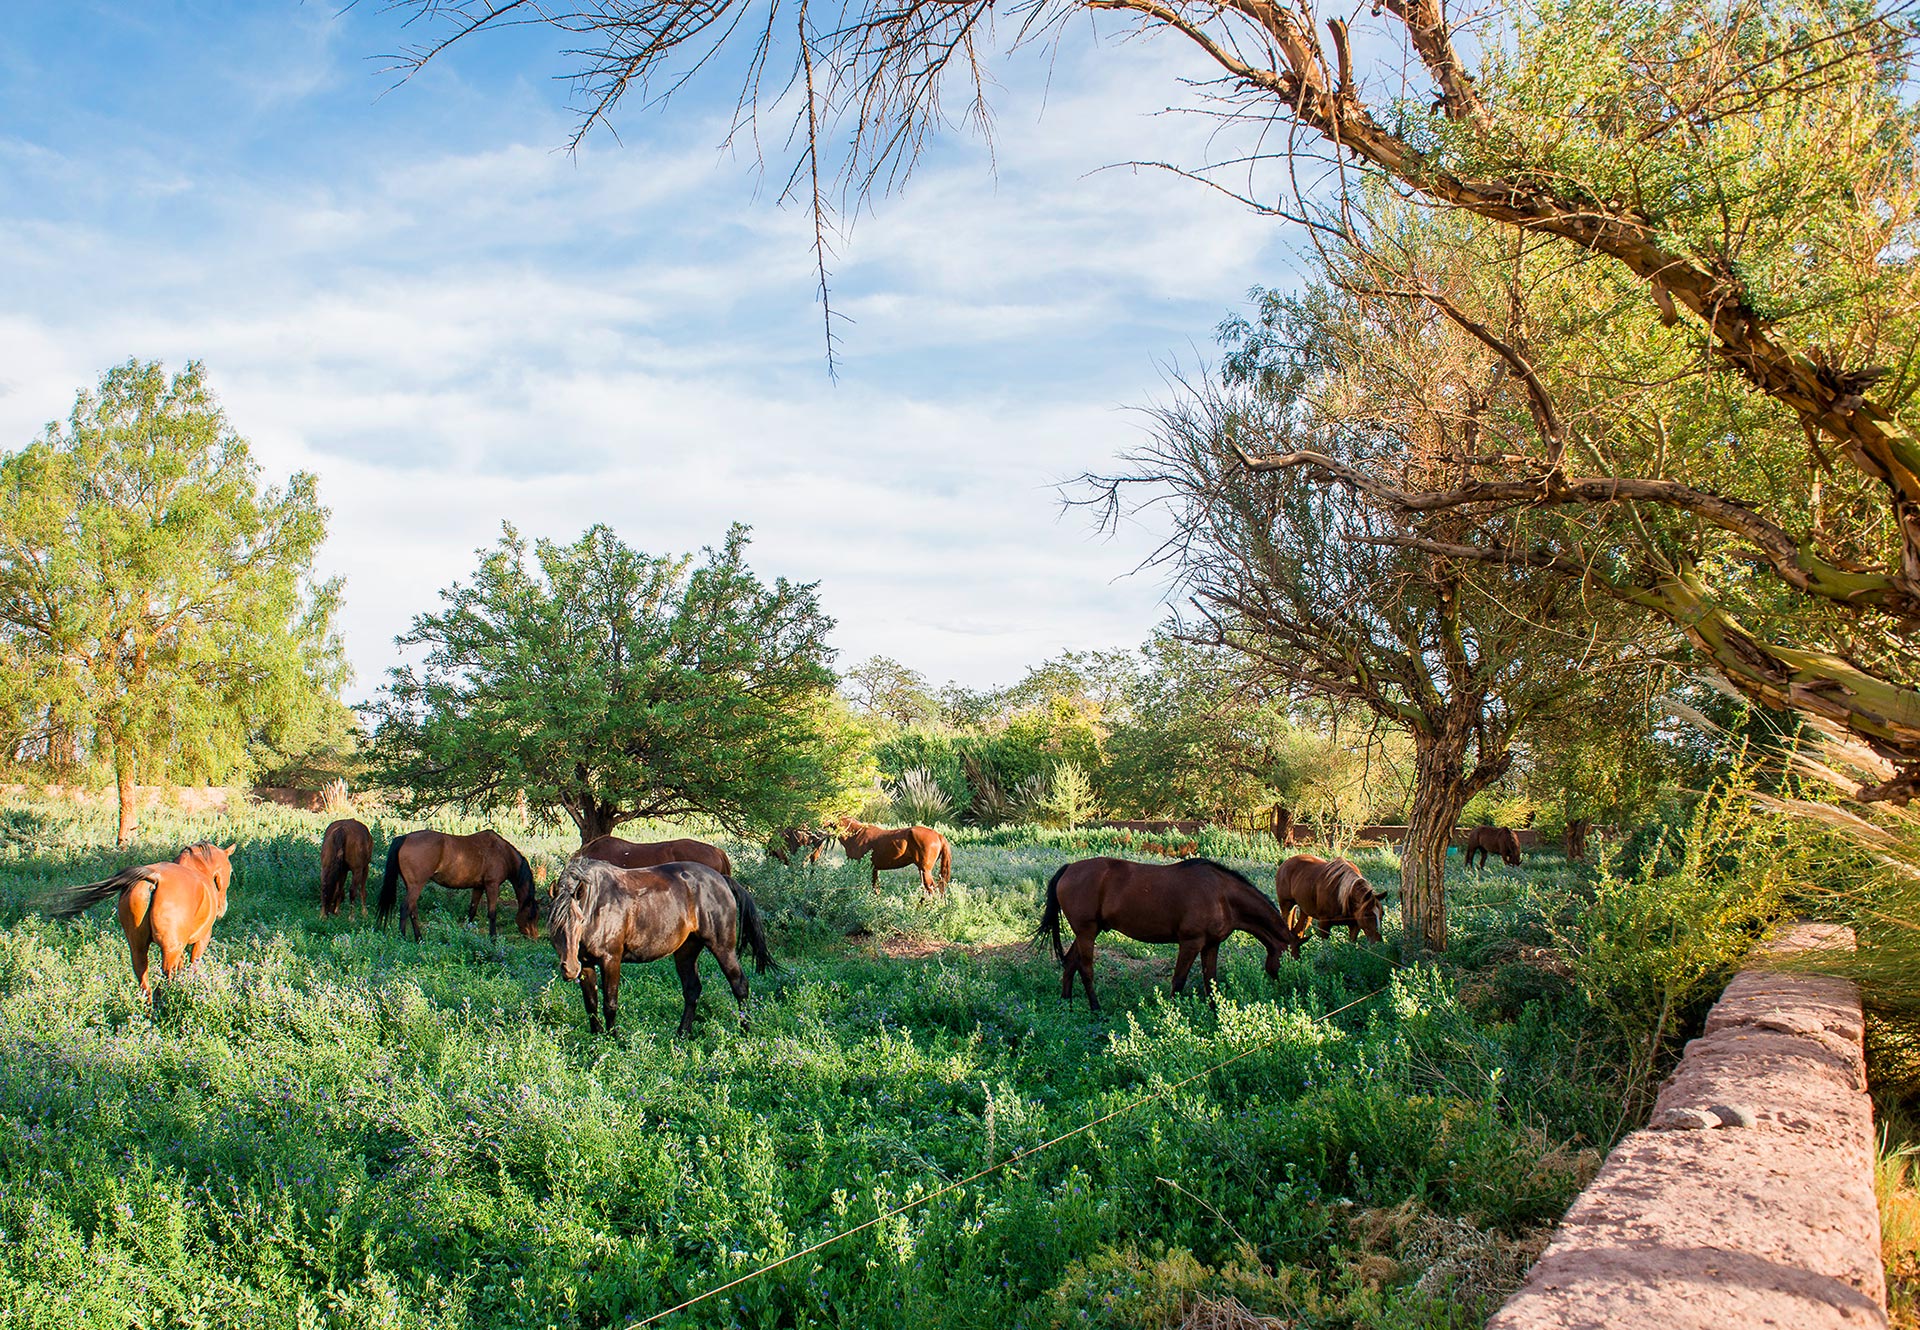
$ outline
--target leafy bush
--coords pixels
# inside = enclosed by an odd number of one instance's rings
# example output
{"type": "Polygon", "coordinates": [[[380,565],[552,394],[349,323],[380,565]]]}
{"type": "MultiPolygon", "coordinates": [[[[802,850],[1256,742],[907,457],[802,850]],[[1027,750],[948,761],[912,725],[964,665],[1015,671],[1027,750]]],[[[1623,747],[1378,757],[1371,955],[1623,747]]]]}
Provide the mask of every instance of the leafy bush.
{"type": "Polygon", "coordinates": [[[1077,763],[1068,761],[1055,764],[1048,782],[1045,795],[1039,806],[1040,820],[1049,825],[1071,828],[1091,818],[1095,810],[1093,786],[1085,770],[1077,763]]]}

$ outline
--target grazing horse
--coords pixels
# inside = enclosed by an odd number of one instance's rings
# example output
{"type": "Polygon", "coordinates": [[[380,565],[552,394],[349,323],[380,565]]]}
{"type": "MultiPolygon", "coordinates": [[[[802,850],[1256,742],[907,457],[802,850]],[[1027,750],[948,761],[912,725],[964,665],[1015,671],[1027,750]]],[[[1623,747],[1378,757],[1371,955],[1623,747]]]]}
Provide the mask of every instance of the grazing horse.
{"type": "Polygon", "coordinates": [[[624,868],[655,867],[672,862],[691,862],[706,865],[723,876],[731,877],[733,870],[730,859],[724,850],[700,840],[687,838],[653,842],[632,842],[610,835],[603,835],[584,844],[574,857],[593,859],[624,868]]]}
{"type": "Polygon", "coordinates": [[[1508,866],[1518,866],[1522,861],[1517,837],[1512,829],[1487,825],[1483,825],[1473,829],[1468,838],[1464,855],[1467,866],[1473,866],[1473,856],[1478,852],[1481,868],[1487,864],[1489,850],[1497,853],[1508,866]]]}
{"type": "Polygon", "coordinates": [[[1349,860],[1330,860],[1311,854],[1296,854],[1282,861],[1276,869],[1274,899],[1302,937],[1311,922],[1322,939],[1327,938],[1333,925],[1347,925],[1351,941],[1361,932],[1372,941],[1381,942],[1382,901],[1380,895],[1349,860]],[[1297,924],[1293,912],[1297,907],[1300,912],[1297,924]]]}
{"type": "Polygon", "coordinates": [[[788,827],[777,830],[766,846],[768,855],[791,867],[792,861],[790,855],[811,849],[805,858],[805,864],[815,864],[832,837],[824,831],[808,828],[788,827]]]}
{"type": "Polygon", "coordinates": [[[1276,976],[1282,948],[1297,957],[1301,940],[1282,911],[1242,874],[1208,859],[1193,858],[1169,865],[1146,864],[1099,856],[1067,864],[1050,879],[1036,939],[1049,938],[1063,969],[1061,997],[1070,1002],[1076,971],[1082,979],[1091,1010],[1100,1010],[1093,986],[1094,942],[1102,929],[1113,929],[1143,942],[1179,944],[1171,991],[1181,993],[1197,956],[1201,962],[1203,992],[1211,1003],[1220,942],[1235,931],[1247,931],[1267,947],[1266,974],[1276,976]],[[1059,925],[1063,914],[1075,937],[1071,948],[1064,946],[1059,925]]]}
{"type": "Polygon", "coordinates": [[[951,878],[951,849],[945,838],[935,830],[919,825],[893,829],[862,823],[850,817],[842,817],[836,823],[834,832],[850,860],[857,860],[872,854],[872,886],[877,893],[879,872],[908,866],[920,869],[923,881],[923,894],[931,895],[937,884],[941,894],[946,894],[951,878]],[[933,872],[936,862],[941,866],[937,883],[933,872]]]}
{"type": "Polygon", "coordinates": [[[759,913],[750,895],[739,884],[701,863],[674,862],[656,867],[623,868],[578,855],[568,863],[555,885],[547,927],[565,980],[579,982],[591,1034],[600,1032],[602,1011],[606,1033],[615,1033],[622,962],[647,962],[673,954],[682,985],[684,1005],[678,1036],[689,1036],[701,985],[696,965],[702,947],[712,952],[741,1008],[741,1027],[747,1029],[744,1006],[750,991],[736,952],[743,936],[762,974],[773,967],[759,913]],[[601,991],[597,1010],[594,970],[598,970],[601,991]]]}
{"type": "Polygon", "coordinates": [[[151,946],[157,941],[161,947],[163,975],[171,980],[181,968],[186,950],[191,947],[191,961],[196,964],[210,944],[213,923],[225,914],[232,871],[230,856],[235,846],[221,847],[203,841],[183,849],[174,862],[133,867],[103,881],[67,889],[58,896],[50,911],[57,918],[71,918],[107,897],[119,897],[116,912],[130,948],[133,974],[143,996],[151,998],[148,970],[151,946]]]}
{"type": "Polygon", "coordinates": [[[500,883],[512,882],[518,901],[516,923],[524,937],[536,938],[539,909],[529,862],[511,843],[490,829],[463,836],[425,830],[405,834],[390,842],[377,911],[383,924],[395,909],[398,884],[404,879],[406,886],[405,912],[401,921],[402,934],[411,921],[416,943],[422,939],[416,907],[423,887],[433,881],[449,889],[473,892],[466,918],[474,920],[482,893],[487,899],[490,937],[497,936],[497,912],[500,883]]]}
{"type": "Polygon", "coordinates": [[[368,827],[358,820],[349,818],[334,821],[325,829],[321,849],[321,909],[323,917],[333,915],[346,903],[348,879],[351,874],[355,902],[363,911],[366,905],[366,883],[373,852],[372,836],[368,827]]]}

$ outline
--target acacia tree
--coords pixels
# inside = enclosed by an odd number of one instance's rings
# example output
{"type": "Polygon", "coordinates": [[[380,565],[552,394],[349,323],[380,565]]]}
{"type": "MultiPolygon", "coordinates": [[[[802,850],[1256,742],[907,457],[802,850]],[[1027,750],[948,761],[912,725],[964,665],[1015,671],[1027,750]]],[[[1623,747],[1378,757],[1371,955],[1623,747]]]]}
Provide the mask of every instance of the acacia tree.
{"type": "Polygon", "coordinates": [[[0,460],[0,713],[15,717],[56,764],[81,746],[112,761],[119,801],[118,843],[127,845],[136,824],[132,785],[140,777],[218,778],[247,770],[250,744],[269,744],[305,730],[326,709],[345,674],[332,624],[341,584],[310,579],[327,516],[311,473],[295,473],[283,488],[261,488],[258,466],[224,414],[197,361],[169,378],[160,364],[129,361],[104,373],[96,391],[79,393],[67,423],[54,422],[26,449],[0,460]]]}
{"type": "MultiPolygon", "coordinates": [[[[1611,674],[1645,667],[1644,651],[1625,642],[1617,612],[1597,617],[1583,604],[1580,584],[1550,571],[1494,566],[1405,544],[1406,522],[1362,486],[1326,486],[1300,471],[1245,466],[1246,439],[1309,447],[1356,472],[1406,480],[1447,462],[1499,420],[1525,408],[1500,358],[1423,307],[1320,287],[1302,298],[1271,301],[1259,339],[1229,325],[1231,355],[1222,382],[1185,385],[1174,404],[1153,411],[1153,441],[1130,456],[1128,472],[1093,482],[1111,521],[1130,486],[1166,512],[1175,533],[1159,555],[1194,608],[1185,632],[1238,653],[1256,684],[1300,697],[1362,708],[1410,738],[1415,763],[1408,836],[1403,848],[1401,909],[1410,944],[1436,950],[1447,944],[1444,862],[1455,823],[1468,800],[1506,774],[1523,731],[1573,706],[1611,674]]],[[[1505,531],[1473,533],[1509,543],[1521,535],[1510,517],[1505,531]]]]}
{"type": "MultiPolygon", "coordinates": [[[[1177,38],[1213,78],[1189,79],[1223,121],[1215,162],[1153,163],[1199,177],[1264,213],[1349,239],[1355,188],[1381,179],[1429,206],[1488,219],[1576,264],[1605,270],[1586,313],[1611,313],[1623,299],[1685,341],[1718,390],[1753,398],[1743,454],[1798,494],[1788,503],[1704,485],[1683,466],[1728,448],[1716,438],[1640,471],[1611,470],[1567,433],[1527,345],[1466,314],[1462,329],[1489,337],[1535,394],[1538,438],[1528,449],[1463,459],[1472,475],[1373,497],[1405,515],[1517,505],[1630,506],[1713,527],[1732,556],[1652,560],[1634,588],[1753,700],[1804,710],[1868,743],[1893,774],[1861,795],[1905,800],[1920,784],[1920,671],[1891,643],[1920,629],[1920,443],[1908,421],[1920,287],[1912,233],[1920,207],[1910,64],[1919,33],[1905,0],[1817,0],[1791,5],[1702,0],[1630,5],[1564,0],[1451,12],[1438,0],[1388,0],[1324,20],[1311,3],[1238,0],[1041,0],[996,12],[994,0],[854,0],[798,11],[767,0],[608,0],[572,9],[517,0],[397,0],[434,34],[399,57],[412,70],[477,31],[532,21],[557,29],[575,60],[583,137],[637,88],[643,96],[728,63],[712,56],[731,40],[747,44],[742,112],[751,117],[775,60],[791,56],[797,130],[792,189],[824,219],[836,174],[847,197],[900,182],[930,135],[955,119],[989,123],[986,62],[994,47],[1089,29],[1065,21],[1081,14],[1177,38]],[[1756,572],[1771,594],[1745,594],[1756,572]]],[[[1306,450],[1248,459],[1348,484],[1335,459],[1306,450]]],[[[1597,349],[1624,329],[1590,327],[1581,344],[1597,349]]],[[[824,289],[827,232],[816,233],[824,289]]],[[[1458,557],[1507,558],[1486,545],[1458,557]]]]}
{"type": "Polygon", "coordinates": [[[636,817],[706,815],[735,831],[802,823],[860,781],[858,744],[839,712],[826,637],[833,623],[819,608],[815,584],[763,583],[746,567],[747,529],[738,525],[703,561],[645,555],[597,524],[571,544],[526,541],[509,526],[470,579],[443,592],[444,610],[418,616],[397,644],[428,648],[423,663],[393,669],[384,695],[371,705],[378,771],[386,784],[407,791],[415,807],[446,803],[493,807],[522,795],[535,810],[564,810],[585,843],[636,817]]]}

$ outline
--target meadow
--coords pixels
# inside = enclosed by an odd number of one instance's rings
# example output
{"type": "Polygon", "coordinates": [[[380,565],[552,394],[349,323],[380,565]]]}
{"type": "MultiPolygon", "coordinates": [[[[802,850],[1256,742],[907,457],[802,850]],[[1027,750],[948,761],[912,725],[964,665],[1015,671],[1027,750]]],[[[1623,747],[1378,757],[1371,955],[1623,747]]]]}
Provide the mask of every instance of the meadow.
{"type": "MultiPolygon", "coordinates": [[[[1478,1326],[1613,1139],[1632,1125],[1604,1031],[1541,951],[1540,910],[1578,887],[1557,857],[1455,875],[1457,943],[1445,966],[1399,967],[1390,947],[1313,940],[1269,982],[1250,939],[1223,947],[1219,1007],[1166,994],[1173,950],[1102,939],[1100,1017],[1059,1000],[1056,963],[1028,946],[1045,877],[1067,860],[1124,844],[1100,833],[957,831],[952,895],[926,904],[908,872],[868,890],[866,864],[787,869],[738,843],[728,846],[767,915],[780,972],[756,976],[746,1034],[713,964],[693,1038],[672,1040],[680,997],[671,965],[628,967],[618,1039],[588,1036],[577,988],[560,981],[551,946],[464,923],[465,897],[427,888],[421,946],[352,913],[323,921],[317,910],[319,816],[266,807],[231,816],[151,813],[132,852],[113,852],[110,812],[21,805],[0,811],[0,1326],[623,1327],[1145,1097],[1104,1123],[659,1323],[678,1326],[996,1327],[1245,1325],[1478,1326]],[[67,925],[33,912],[36,896],[205,839],[239,840],[230,908],[204,965],[142,1004],[109,905],[67,925]]],[[[1200,847],[1270,885],[1274,847],[1211,832],[1200,847]]],[[[498,824],[539,862],[563,859],[572,835],[498,824]]],[[[1398,878],[1389,853],[1360,862],[1382,888],[1398,878]]],[[[394,822],[375,822],[376,877],[394,822]]]]}

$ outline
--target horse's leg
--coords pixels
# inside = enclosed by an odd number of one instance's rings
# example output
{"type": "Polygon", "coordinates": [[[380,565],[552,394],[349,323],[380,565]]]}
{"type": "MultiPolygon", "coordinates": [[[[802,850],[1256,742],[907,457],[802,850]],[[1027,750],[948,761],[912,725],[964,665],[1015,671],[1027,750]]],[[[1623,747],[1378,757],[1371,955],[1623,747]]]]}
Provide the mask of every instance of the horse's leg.
{"type": "Polygon", "coordinates": [[[470,902],[465,921],[470,924],[476,923],[478,907],[485,889],[476,887],[470,890],[470,902]]]}
{"type": "Polygon", "coordinates": [[[486,894],[489,918],[489,933],[490,939],[497,938],[497,928],[499,893],[499,883],[492,883],[486,889],[486,894]]]}
{"type": "Polygon", "coordinates": [[[880,870],[877,863],[877,853],[872,864],[872,888],[877,895],[878,893],[878,878],[880,870]]]}
{"type": "Polygon", "coordinates": [[[151,999],[152,994],[148,976],[150,960],[151,939],[144,928],[127,930],[127,939],[131,956],[133,974],[143,998],[151,999]]]}
{"type": "Polygon", "coordinates": [[[365,865],[353,871],[353,902],[358,914],[364,915],[366,908],[366,884],[368,869],[365,865]]]}
{"type": "Polygon", "coordinates": [[[1318,936],[1323,940],[1330,938],[1331,925],[1327,922],[1323,920],[1314,920],[1314,926],[1318,936]]]}
{"type": "Polygon", "coordinates": [[[195,942],[192,946],[188,964],[193,967],[197,967],[203,955],[210,945],[211,939],[210,935],[195,942]]]}
{"type": "Polygon", "coordinates": [[[422,890],[422,884],[407,883],[407,917],[412,923],[416,944],[421,943],[422,937],[418,913],[418,903],[422,890]]]}
{"type": "Polygon", "coordinates": [[[591,965],[582,965],[579,982],[587,1017],[589,1034],[596,1034],[600,1032],[601,1024],[599,1005],[599,996],[595,979],[595,968],[591,965]]]}
{"type": "Polygon", "coordinates": [[[1194,962],[1200,952],[1201,941],[1197,938],[1180,939],[1172,981],[1172,992],[1177,995],[1182,991],[1194,962]]]}
{"type": "Polygon", "coordinates": [[[1217,1006],[1214,993],[1218,952],[1221,939],[1210,938],[1205,941],[1201,954],[1202,989],[1209,1006],[1217,1006]]]}
{"type": "Polygon", "coordinates": [[[1083,933],[1076,932],[1073,959],[1082,979],[1085,992],[1088,999],[1090,1011],[1097,1013],[1100,1009],[1093,985],[1093,965],[1096,930],[1083,933]]]}
{"type": "Polygon", "coordinates": [[[696,936],[687,940],[675,953],[675,963],[683,988],[683,1014],[678,1030],[678,1037],[685,1038],[691,1035],[696,1004],[701,988],[701,983],[697,971],[697,960],[703,944],[696,936]]]}
{"type": "Polygon", "coordinates": [[[936,881],[932,870],[934,859],[930,856],[926,862],[919,864],[923,880],[923,895],[929,898],[933,897],[936,881]]]}
{"type": "Polygon", "coordinates": [[[161,939],[163,976],[171,981],[176,977],[184,963],[184,949],[177,944],[161,939]]]}
{"type": "Polygon", "coordinates": [[[602,1004],[606,1032],[610,1035],[615,1034],[618,1005],[618,992],[620,984],[620,970],[622,958],[617,952],[602,964],[600,977],[602,993],[602,1004]]]}
{"type": "Polygon", "coordinates": [[[744,1031],[750,1028],[745,1006],[749,993],[749,985],[744,971],[739,962],[737,951],[720,949],[708,946],[720,966],[739,1005],[741,1028],[744,1031]]]}

